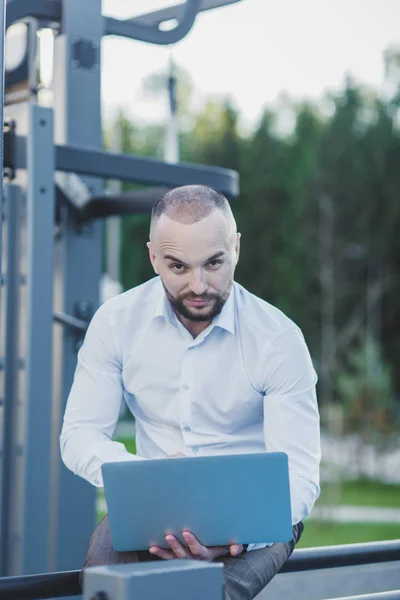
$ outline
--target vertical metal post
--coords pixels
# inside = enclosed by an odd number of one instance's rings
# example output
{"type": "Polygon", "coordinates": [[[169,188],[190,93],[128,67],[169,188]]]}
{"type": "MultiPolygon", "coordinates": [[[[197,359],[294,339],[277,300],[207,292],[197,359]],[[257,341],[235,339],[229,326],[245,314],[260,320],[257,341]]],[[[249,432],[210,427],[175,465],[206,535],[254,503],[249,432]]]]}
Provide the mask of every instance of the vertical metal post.
{"type": "MultiPolygon", "coordinates": [[[[62,30],[55,40],[54,75],[55,141],[93,149],[102,147],[100,64],[100,51],[103,23],[101,12],[101,0],[62,0],[62,30]]],[[[61,462],[59,446],[59,437],[66,403],[75,372],[79,342],[74,332],[65,327],[55,325],[55,341],[56,357],[54,387],[52,463],[52,477],[53,485],[51,522],[52,552],[51,570],[67,570],[81,567],[84,561],[89,539],[95,527],[95,488],[82,479],[72,474],[61,462]]],[[[83,228],[76,226],[71,215],[64,211],[62,217],[56,249],[55,296],[56,309],[82,318],[91,316],[99,304],[99,292],[103,253],[102,254],[103,228],[101,222],[94,222],[83,228]]],[[[83,178],[92,194],[101,194],[103,185],[101,181],[91,178],[83,178]]]]}
{"type": "Polygon", "coordinates": [[[3,567],[7,575],[21,575],[49,571],[49,545],[50,449],[52,354],[53,271],[54,188],[54,154],[52,110],[28,104],[21,112],[21,130],[27,132],[26,172],[22,178],[27,188],[26,197],[14,186],[8,186],[7,211],[7,292],[7,322],[5,344],[5,404],[3,414],[6,431],[4,437],[2,504],[2,533],[3,567]]]}
{"type": "Polygon", "coordinates": [[[20,274],[20,216],[21,193],[19,188],[14,185],[6,185],[5,190],[6,225],[4,233],[6,269],[6,286],[5,309],[7,317],[4,321],[6,329],[3,333],[5,358],[4,359],[2,438],[3,442],[1,459],[2,463],[0,487],[1,492],[0,555],[0,576],[7,576],[19,570],[14,550],[15,539],[12,534],[14,525],[13,518],[13,507],[17,506],[17,491],[15,485],[16,472],[13,468],[13,461],[18,450],[14,441],[16,436],[18,417],[21,403],[18,398],[18,381],[19,359],[18,355],[19,321],[18,316],[21,279],[20,274]]]}
{"type": "MultiPolygon", "coordinates": [[[[0,166],[1,170],[0,177],[0,217],[2,215],[3,197],[3,134],[4,112],[4,60],[5,38],[5,20],[6,4],[5,0],[0,0],[0,122],[1,128],[0,151],[0,166]]],[[[1,266],[2,238],[2,219],[0,218],[0,264],[1,266]]]]}
{"type": "Polygon", "coordinates": [[[21,574],[45,572],[49,567],[49,521],[52,387],[52,330],[53,294],[54,167],[53,114],[51,109],[30,104],[29,109],[29,131],[27,143],[28,188],[27,193],[27,326],[24,333],[26,337],[26,376],[24,436],[21,441],[24,486],[21,529],[19,533],[21,546],[21,574]]]}
{"type": "MultiPolygon", "coordinates": [[[[107,243],[106,266],[106,271],[110,279],[116,283],[120,283],[121,277],[120,273],[121,231],[121,219],[118,215],[107,219],[106,223],[107,231],[107,243]]],[[[122,114],[118,114],[112,129],[111,141],[110,148],[112,152],[122,152],[122,114]]],[[[122,189],[121,181],[117,180],[113,180],[109,182],[108,189],[110,193],[117,196],[121,193],[122,189]]]]}
{"type": "Polygon", "coordinates": [[[166,127],[165,147],[164,152],[164,158],[167,162],[174,163],[179,162],[179,122],[177,108],[177,89],[176,91],[177,84],[172,53],[172,47],[170,50],[170,69],[168,81],[169,116],[169,120],[166,127]]]}

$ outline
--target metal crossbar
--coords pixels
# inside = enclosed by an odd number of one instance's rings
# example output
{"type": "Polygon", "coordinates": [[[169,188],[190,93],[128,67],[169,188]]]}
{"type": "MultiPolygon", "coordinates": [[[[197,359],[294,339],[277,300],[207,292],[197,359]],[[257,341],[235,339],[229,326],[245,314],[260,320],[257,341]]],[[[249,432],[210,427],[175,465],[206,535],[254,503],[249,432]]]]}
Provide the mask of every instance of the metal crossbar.
{"type": "Polygon", "coordinates": [[[395,591],[377,592],[377,593],[358,595],[349,597],[345,597],[334,599],[337,600],[400,600],[400,590],[393,590],[395,591]]]}
{"type": "MultiPolygon", "coordinates": [[[[354,544],[302,549],[295,550],[279,573],[283,573],[342,567],[396,561],[400,560],[400,540],[358,544],[354,544]]],[[[41,600],[47,598],[55,598],[65,596],[76,596],[82,593],[79,581],[80,570],[73,571],[4,578],[0,580],[0,600],[41,600]]],[[[357,596],[357,600],[400,600],[400,591],[393,591],[357,596]]],[[[351,600],[342,598],[340,600],[351,600]]]]}
{"type": "MultiPolygon", "coordinates": [[[[60,171],[105,178],[115,179],[153,185],[161,185],[170,186],[190,184],[203,184],[216,188],[229,197],[234,197],[238,196],[239,180],[238,174],[233,170],[217,167],[212,167],[189,163],[170,164],[158,159],[127,154],[110,153],[102,150],[91,150],[65,145],[55,145],[55,168],[60,171]]],[[[5,166],[15,169],[26,169],[26,154],[27,138],[16,135],[14,141],[15,145],[14,156],[10,156],[8,149],[10,142],[9,136],[5,136],[5,147],[7,151],[5,166]]]]}

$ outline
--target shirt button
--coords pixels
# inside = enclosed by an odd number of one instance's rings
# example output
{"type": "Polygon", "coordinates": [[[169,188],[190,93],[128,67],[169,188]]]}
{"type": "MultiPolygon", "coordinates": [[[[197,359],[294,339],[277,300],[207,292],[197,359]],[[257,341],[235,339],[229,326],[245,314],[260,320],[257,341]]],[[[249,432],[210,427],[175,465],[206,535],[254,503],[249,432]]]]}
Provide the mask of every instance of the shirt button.
{"type": "Polygon", "coordinates": [[[189,389],[189,385],[185,384],[181,387],[185,390],[188,390],[189,389]]]}
{"type": "Polygon", "coordinates": [[[188,432],[192,430],[191,429],[190,426],[186,425],[185,427],[184,425],[184,431],[188,432]]]}

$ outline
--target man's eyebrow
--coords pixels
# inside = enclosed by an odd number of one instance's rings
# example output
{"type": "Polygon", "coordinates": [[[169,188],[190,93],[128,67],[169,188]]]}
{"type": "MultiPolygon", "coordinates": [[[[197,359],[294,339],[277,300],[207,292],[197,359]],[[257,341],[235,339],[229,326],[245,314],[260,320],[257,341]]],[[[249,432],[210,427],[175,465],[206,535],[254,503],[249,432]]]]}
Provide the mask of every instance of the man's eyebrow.
{"type": "MultiPolygon", "coordinates": [[[[170,254],[164,255],[164,259],[168,259],[175,262],[185,266],[189,266],[186,263],[170,254]]],[[[225,255],[225,251],[219,251],[212,256],[205,260],[204,263],[205,264],[214,260],[215,260],[220,257],[225,255]]]]}

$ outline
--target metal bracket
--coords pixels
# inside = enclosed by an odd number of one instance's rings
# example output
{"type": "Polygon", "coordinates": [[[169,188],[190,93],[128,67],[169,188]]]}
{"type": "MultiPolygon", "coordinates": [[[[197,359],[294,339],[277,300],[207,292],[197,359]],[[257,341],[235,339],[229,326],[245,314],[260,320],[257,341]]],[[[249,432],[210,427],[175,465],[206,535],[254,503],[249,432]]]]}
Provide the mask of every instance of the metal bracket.
{"type": "Polygon", "coordinates": [[[89,39],[83,38],[74,38],[72,41],[72,66],[76,68],[80,68],[93,71],[98,69],[100,64],[99,51],[99,47],[89,39]]]}
{"type": "Polygon", "coordinates": [[[15,178],[15,157],[16,135],[16,123],[14,120],[4,121],[3,128],[4,156],[3,170],[4,176],[10,181],[15,178]]]}
{"type": "Polygon", "coordinates": [[[85,332],[87,328],[88,324],[86,320],[79,319],[65,313],[57,312],[53,312],[53,321],[62,325],[69,327],[75,331],[80,332],[85,332]]]}
{"type": "Polygon", "coordinates": [[[75,347],[75,351],[78,352],[83,343],[84,337],[93,313],[93,307],[90,301],[82,300],[76,303],[74,311],[76,316],[69,315],[62,312],[53,312],[53,321],[64,326],[68,327],[72,330],[75,347]]]}

